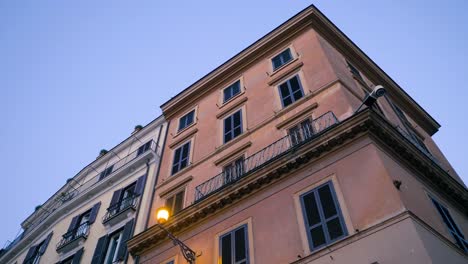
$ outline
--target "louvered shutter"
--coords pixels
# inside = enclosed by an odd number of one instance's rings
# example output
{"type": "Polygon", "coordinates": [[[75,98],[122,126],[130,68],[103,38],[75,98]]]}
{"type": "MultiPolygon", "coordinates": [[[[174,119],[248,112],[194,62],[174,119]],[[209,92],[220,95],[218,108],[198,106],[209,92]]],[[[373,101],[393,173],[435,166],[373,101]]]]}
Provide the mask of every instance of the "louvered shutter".
{"type": "Polygon", "coordinates": [[[146,178],[146,175],[142,175],[144,176],[139,177],[136,183],[135,192],[136,195],[142,195],[144,190],[146,178]]]}
{"type": "Polygon", "coordinates": [[[98,240],[94,253],[91,263],[92,264],[101,264],[103,261],[105,254],[106,247],[109,239],[107,235],[105,235],[98,240]]]}
{"type": "Polygon", "coordinates": [[[96,219],[98,213],[101,205],[101,202],[99,202],[95,204],[91,210],[90,216],[88,221],[90,225],[91,224],[94,223],[96,219]]]}
{"type": "Polygon", "coordinates": [[[119,190],[116,190],[113,194],[109,208],[110,207],[114,205],[119,202],[122,191],[122,189],[117,189],[119,190]]]}
{"type": "Polygon", "coordinates": [[[80,262],[84,249],[82,248],[80,249],[73,255],[72,264],[80,264],[80,262]]]}
{"type": "Polygon", "coordinates": [[[73,217],[71,222],[68,228],[67,233],[72,231],[73,230],[78,227],[80,215],[76,215],[78,216],[73,217]]]}
{"type": "Polygon", "coordinates": [[[131,238],[133,231],[133,227],[134,219],[133,219],[126,223],[123,231],[122,238],[118,252],[117,259],[120,260],[124,260],[125,257],[127,252],[127,241],[131,238]]]}
{"type": "Polygon", "coordinates": [[[27,254],[23,262],[23,264],[26,264],[31,257],[34,253],[36,250],[37,246],[35,245],[33,246],[29,249],[27,254]]]}
{"type": "Polygon", "coordinates": [[[53,234],[53,232],[51,232],[47,237],[42,245],[39,249],[39,251],[38,251],[40,255],[43,255],[45,252],[50,241],[53,234]]]}

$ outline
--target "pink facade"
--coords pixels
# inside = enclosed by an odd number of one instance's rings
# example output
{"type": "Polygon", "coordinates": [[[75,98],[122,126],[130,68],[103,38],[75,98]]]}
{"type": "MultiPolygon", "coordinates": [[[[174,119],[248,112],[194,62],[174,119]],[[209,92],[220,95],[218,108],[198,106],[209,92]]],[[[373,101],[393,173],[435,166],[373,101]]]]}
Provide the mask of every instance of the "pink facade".
{"type": "MultiPolygon", "coordinates": [[[[228,263],[226,255],[250,263],[437,263],[444,259],[449,263],[467,263],[467,255],[454,238],[430,197],[436,200],[448,210],[460,233],[468,235],[467,203],[468,194],[463,183],[430,137],[440,126],[313,6],[301,12],[162,106],[163,112],[169,124],[163,157],[152,203],[151,213],[164,205],[174,212],[165,225],[197,253],[196,263],[228,263]],[[367,94],[378,84],[384,85],[388,93],[371,109],[355,112],[367,94]],[[321,202],[306,202],[314,192],[322,200],[321,218],[323,226],[318,229],[312,225],[313,217],[309,205],[321,202]],[[324,206],[323,186],[328,186],[335,208],[333,225],[339,222],[341,227],[333,226],[324,206]],[[277,56],[288,50],[291,54],[279,68],[273,69],[277,56]],[[242,237],[242,245],[232,245],[232,252],[224,252],[228,236],[235,243],[242,237]],[[328,230],[324,243],[310,230],[328,230]],[[225,89],[235,87],[232,98],[225,102],[225,89]],[[313,128],[311,134],[305,134],[304,120],[313,128]],[[239,159],[243,162],[240,170],[230,171],[239,159]],[[294,139],[298,125],[300,139],[294,139]],[[236,230],[245,230],[242,236],[236,230]]],[[[179,251],[155,225],[157,220],[152,216],[147,230],[135,236],[128,244],[130,252],[139,258],[139,263],[186,263],[179,251]]]]}

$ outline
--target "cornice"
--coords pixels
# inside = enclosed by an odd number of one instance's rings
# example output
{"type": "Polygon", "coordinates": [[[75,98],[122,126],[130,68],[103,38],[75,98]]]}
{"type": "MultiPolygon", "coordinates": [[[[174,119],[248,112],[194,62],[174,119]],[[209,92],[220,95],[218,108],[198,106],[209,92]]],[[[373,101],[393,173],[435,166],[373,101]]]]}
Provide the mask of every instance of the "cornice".
{"type": "MultiPolygon", "coordinates": [[[[280,179],[288,176],[293,171],[308,163],[313,161],[352,140],[366,134],[375,139],[375,144],[382,144],[391,150],[391,154],[395,156],[400,160],[404,160],[404,164],[410,167],[425,181],[430,183],[448,198],[454,206],[460,209],[464,214],[468,216],[468,194],[467,190],[410,143],[389,123],[378,114],[368,109],[343,121],[319,136],[301,148],[285,154],[280,158],[241,179],[233,185],[227,186],[221,192],[217,192],[186,208],[165,225],[171,232],[180,233],[193,227],[203,220],[243,199],[257,191],[264,188],[280,179]]],[[[134,255],[139,255],[165,241],[166,237],[157,226],[153,226],[142,233],[138,234],[128,242],[129,251],[134,255]]]]}

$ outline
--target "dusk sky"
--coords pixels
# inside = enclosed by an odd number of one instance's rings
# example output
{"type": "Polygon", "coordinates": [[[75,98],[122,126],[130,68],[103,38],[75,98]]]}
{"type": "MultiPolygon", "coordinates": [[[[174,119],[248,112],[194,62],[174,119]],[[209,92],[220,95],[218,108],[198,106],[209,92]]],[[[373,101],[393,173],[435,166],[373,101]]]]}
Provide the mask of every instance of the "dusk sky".
{"type": "Polygon", "coordinates": [[[100,149],[109,149],[129,136],[136,124],[144,125],[162,114],[159,106],[188,86],[303,9],[313,3],[430,114],[442,125],[434,139],[464,181],[468,183],[468,164],[466,155],[468,128],[466,111],[461,108],[468,103],[468,15],[468,0],[429,1],[406,0],[376,1],[334,1],[330,0],[312,1],[297,0],[293,1],[242,0],[234,1],[102,1],[0,0],[0,87],[1,91],[0,118],[2,125],[0,136],[4,142],[0,150],[2,189],[0,193],[3,210],[0,233],[0,243],[14,239],[20,230],[20,223],[69,179],[96,158],[100,149]]]}

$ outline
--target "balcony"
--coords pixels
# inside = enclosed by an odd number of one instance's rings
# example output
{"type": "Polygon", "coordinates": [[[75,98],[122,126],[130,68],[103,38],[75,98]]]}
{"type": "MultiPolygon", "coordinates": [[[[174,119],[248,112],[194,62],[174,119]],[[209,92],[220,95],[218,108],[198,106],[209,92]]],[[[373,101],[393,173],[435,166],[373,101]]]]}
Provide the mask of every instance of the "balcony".
{"type": "Polygon", "coordinates": [[[106,164],[105,168],[99,171],[92,166],[97,163],[94,161],[90,164],[82,169],[77,175],[71,179],[57,192],[52,196],[34,213],[22,224],[25,231],[12,242],[6,245],[5,249],[2,256],[19,253],[15,250],[28,241],[28,237],[32,235],[36,235],[42,231],[40,227],[42,224],[49,225],[59,218],[62,210],[71,210],[81,203],[86,201],[89,197],[97,194],[118,178],[132,171],[139,166],[143,165],[149,159],[157,156],[158,148],[156,141],[150,141],[147,146],[146,144],[125,156],[120,157],[111,151],[106,155],[113,155],[118,158],[115,162],[106,164]]]}
{"type": "Polygon", "coordinates": [[[106,213],[103,218],[103,224],[110,225],[114,225],[130,217],[135,211],[139,200],[139,196],[135,195],[133,195],[124,199],[113,205],[108,208],[106,213]]]}
{"type": "Polygon", "coordinates": [[[214,193],[219,191],[228,186],[233,184],[253,172],[265,166],[292,151],[313,140],[318,136],[339,123],[333,112],[328,112],[311,121],[309,125],[300,127],[292,133],[278,140],[254,154],[248,157],[242,162],[238,163],[232,168],[213,177],[199,185],[195,189],[195,203],[214,193]]]}
{"type": "Polygon", "coordinates": [[[87,239],[89,232],[90,226],[88,222],[85,222],[76,228],[64,234],[59,242],[56,247],[56,251],[59,253],[63,253],[68,252],[82,244],[87,239]]]}

